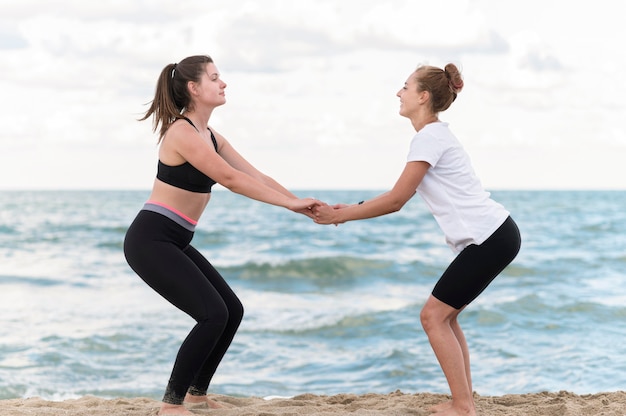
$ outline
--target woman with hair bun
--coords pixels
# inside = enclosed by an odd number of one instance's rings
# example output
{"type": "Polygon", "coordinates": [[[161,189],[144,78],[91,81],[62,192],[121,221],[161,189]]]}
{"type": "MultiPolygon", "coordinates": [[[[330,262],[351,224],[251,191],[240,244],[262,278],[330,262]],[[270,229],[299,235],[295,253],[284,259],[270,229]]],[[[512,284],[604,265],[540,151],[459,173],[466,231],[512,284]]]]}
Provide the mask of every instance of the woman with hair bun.
{"type": "Polygon", "coordinates": [[[443,273],[423,307],[420,315],[421,323],[449,385],[452,400],[435,406],[431,410],[438,415],[476,415],[473,393],[468,345],[457,318],[462,311],[485,290],[492,280],[510,264],[519,252],[521,241],[519,230],[506,209],[490,197],[475,174],[467,154],[446,123],[439,120],[439,113],[447,110],[465,85],[457,67],[450,63],[443,69],[431,66],[419,66],[408,78],[397,94],[401,104],[399,113],[410,120],[416,132],[412,139],[405,168],[392,189],[370,200],[348,205],[318,206],[314,208],[315,222],[322,224],[339,224],[347,221],[367,219],[399,211],[416,192],[423,198],[443,232],[447,243],[457,256],[443,273]]]}

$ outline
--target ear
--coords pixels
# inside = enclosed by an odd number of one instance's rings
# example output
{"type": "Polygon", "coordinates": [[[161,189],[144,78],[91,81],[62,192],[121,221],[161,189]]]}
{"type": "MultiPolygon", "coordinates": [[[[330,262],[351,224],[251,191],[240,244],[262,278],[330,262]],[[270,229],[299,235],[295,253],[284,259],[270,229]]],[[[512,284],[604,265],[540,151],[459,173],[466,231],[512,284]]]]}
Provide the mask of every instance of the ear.
{"type": "Polygon", "coordinates": [[[188,81],[187,86],[187,88],[190,94],[193,95],[197,95],[197,85],[196,83],[192,81],[188,81]]]}
{"type": "Polygon", "coordinates": [[[418,100],[420,104],[423,104],[429,101],[430,97],[430,93],[428,91],[424,90],[425,91],[420,91],[418,94],[418,100]]]}

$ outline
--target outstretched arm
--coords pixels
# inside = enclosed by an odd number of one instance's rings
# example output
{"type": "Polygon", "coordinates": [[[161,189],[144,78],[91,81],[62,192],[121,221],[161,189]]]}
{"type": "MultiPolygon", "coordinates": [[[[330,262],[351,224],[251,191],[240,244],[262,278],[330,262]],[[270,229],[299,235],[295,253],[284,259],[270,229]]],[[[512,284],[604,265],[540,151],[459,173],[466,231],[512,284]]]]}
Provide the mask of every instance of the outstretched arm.
{"type": "Polygon", "coordinates": [[[295,197],[296,196],[271,177],[261,172],[242,156],[222,135],[213,130],[219,145],[218,151],[219,155],[231,166],[236,169],[247,174],[271,188],[287,196],[295,197]]]}
{"type": "Polygon", "coordinates": [[[213,145],[202,139],[192,127],[181,123],[171,127],[167,138],[171,151],[178,153],[181,157],[203,173],[231,191],[262,202],[287,208],[295,212],[310,212],[310,208],[323,203],[313,198],[300,199],[285,189],[272,183],[268,184],[257,170],[235,151],[221,135],[216,134],[218,145],[218,151],[216,152],[213,145]]]}
{"type": "MultiPolygon", "coordinates": [[[[273,178],[260,171],[248,161],[221,135],[213,130],[219,144],[218,151],[219,155],[232,167],[252,177],[262,183],[266,186],[288,197],[295,198],[298,197],[273,178]]],[[[294,211],[305,215],[313,219],[313,215],[312,210],[307,207],[303,209],[295,210],[294,211]]],[[[322,204],[318,200],[317,203],[322,204]]]]}
{"type": "Polygon", "coordinates": [[[402,173],[394,186],[391,190],[371,199],[359,204],[348,205],[340,208],[335,208],[331,206],[318,206],[313,209],[314,217],[314,221],[319,224],[340,224],[348,221],[366,219],[380,216],[399,211],[414,194],[430,166],[427,162],[417,161],[413,161],[407,163],[402,173]]]}

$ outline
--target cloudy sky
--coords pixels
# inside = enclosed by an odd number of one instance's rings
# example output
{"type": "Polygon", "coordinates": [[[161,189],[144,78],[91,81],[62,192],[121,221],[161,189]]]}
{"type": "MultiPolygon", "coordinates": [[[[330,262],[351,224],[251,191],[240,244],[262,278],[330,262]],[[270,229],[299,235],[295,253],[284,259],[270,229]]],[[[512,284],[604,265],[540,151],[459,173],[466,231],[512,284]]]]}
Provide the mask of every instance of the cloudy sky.
{"type": "Polygon", "coordinates": [[[105,0],[97,2],[78,0],[0,0],[0,189],[149,189],[156,171],[156,138],[148,121],[137,121],[153,96],[156,79],[163,66],[194,54],[211,54],[227,84],[227,104],[214,112],[211,122],[252,163],[291,189],[389,189],[402,170],[413,130],[408,120],[398,116],[399,102],[395,94],[418,63],[443,66],[452,61],[460,66],[467,85],[451,108],[441,114],[466,147],[487,189],[626,189],[625,55],[622,45],[626,29],[619,1],[574,2],[567,0],[509,2],[498,0],[453,0],[444,2],[409,0],[237,0],[218,2],[203,0],[105,0]]]}

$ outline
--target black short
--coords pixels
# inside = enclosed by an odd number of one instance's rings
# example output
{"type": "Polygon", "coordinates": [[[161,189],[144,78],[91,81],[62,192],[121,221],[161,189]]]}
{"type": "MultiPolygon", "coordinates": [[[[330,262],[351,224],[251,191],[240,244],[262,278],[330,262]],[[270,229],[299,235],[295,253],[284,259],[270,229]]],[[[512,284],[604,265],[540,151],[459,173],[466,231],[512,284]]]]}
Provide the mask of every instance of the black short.
{"type": "Polygon", "coordinates": [[[512,218],[508,217],[505,221],[486,241],[479,245],[472,244],[466,247],[454,260],[443,274],[433,289],[432,295],[439,300],[456,309],[460,309],[470,303],[479,296],[492,281],[499,274],[510,264],[519,252],[521,245],[521,239],[519,230],[512,218]]]}

